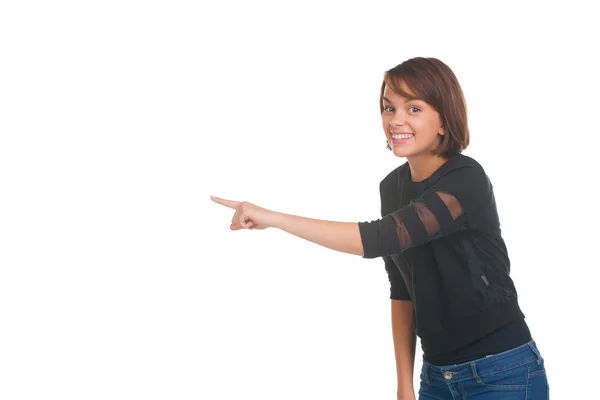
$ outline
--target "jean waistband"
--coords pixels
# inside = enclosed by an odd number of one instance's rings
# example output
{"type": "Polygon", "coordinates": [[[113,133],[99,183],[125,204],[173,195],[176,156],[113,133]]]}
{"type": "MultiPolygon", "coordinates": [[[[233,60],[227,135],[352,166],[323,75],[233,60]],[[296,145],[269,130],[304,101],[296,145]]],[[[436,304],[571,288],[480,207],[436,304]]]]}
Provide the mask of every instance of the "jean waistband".
{"type": "Polygon", "coordinates": [[[441,380],[449,383],[458,382],[473,378],[478,379],[482,376],[484,376],[529,363],[535,361],[540,364],[544,361],[536,345],[534,339],[527,343],[507,351],[468,362],[453,365],[437,366],[430,364],[423,359],[422,377],[427,381],[431,379],[441,380]]]}

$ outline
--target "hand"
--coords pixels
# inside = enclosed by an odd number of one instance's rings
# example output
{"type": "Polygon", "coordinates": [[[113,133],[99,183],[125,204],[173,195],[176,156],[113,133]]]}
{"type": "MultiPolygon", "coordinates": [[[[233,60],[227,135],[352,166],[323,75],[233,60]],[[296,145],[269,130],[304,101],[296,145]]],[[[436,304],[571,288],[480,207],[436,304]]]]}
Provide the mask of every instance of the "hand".
{"type": "Polygon", "coordinates": [[[220,204],[235,210],[230,227],[231,230],[250,229],[257,229],[262,230],[272,226],[272,222],[276,216],[275,212],[258,206],[246,201],[241,202],[237,201],[222,199],[211,195],[212,200],[220,204]]]}

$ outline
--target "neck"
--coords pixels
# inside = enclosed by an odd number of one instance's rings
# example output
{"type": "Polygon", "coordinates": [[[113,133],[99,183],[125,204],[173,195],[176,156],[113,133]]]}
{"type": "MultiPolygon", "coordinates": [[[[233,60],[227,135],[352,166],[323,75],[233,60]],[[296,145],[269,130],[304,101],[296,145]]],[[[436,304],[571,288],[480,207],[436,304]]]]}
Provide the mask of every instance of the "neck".
{"type": "Polygon", "coordinates": [[[423,155],[407,158],[410,168],[412,181],[419,182],[430,177],[437,169],[447,161],[447,158],[440,156],[423,155]]]}

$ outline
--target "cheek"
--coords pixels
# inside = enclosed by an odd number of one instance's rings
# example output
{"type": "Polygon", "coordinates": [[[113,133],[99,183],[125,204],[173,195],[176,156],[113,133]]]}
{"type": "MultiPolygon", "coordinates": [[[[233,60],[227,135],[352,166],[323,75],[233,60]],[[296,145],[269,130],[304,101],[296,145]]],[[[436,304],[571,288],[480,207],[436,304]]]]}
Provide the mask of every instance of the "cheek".
{"type": "Polygon", "coordinates": [[[422,130],[425,126],[424,121],[423,119],[416,116],[407,121],[414,130],[422,130]]]}
{"type": "Polygon", "coordinates": [[[384,130],[387,130],[387,128],[389,125],[389,123],[390,119],[386,117],[383,117],[382,120],[382,128],[383,126],[384,130]]]}
{"type": "Polygon", "coordinates": [[[415,117],[410,120],[409,123],[411,128],[415,133],[419,133],[421,137],[425,137],[429,136],[435,132],[437,134],[435,123],[425,118],[421,118],[415,117]]]}

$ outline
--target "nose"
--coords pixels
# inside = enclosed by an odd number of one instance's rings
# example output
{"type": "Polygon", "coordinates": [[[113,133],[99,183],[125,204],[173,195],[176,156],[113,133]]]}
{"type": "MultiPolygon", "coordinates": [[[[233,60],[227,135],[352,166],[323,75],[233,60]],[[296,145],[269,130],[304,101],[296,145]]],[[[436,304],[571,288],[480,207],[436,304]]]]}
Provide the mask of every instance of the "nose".
{"type": "Polygon", "coordinates": [[[404,125],[404,121],[405,117],[401,110],[398,110],[398,112],[394,113],[393,117],[390,121],[389,124],[391,128],[396,128],[394,127],[401,125],[399,126],[404,125]]]}
{"type": "Polygon", "coordinates": [[[396,117],[394,119],[390,120],[389,124],[391,128],[395,128],[395,127],[400,125],[404,125],[404,122],[396,117]]]}

